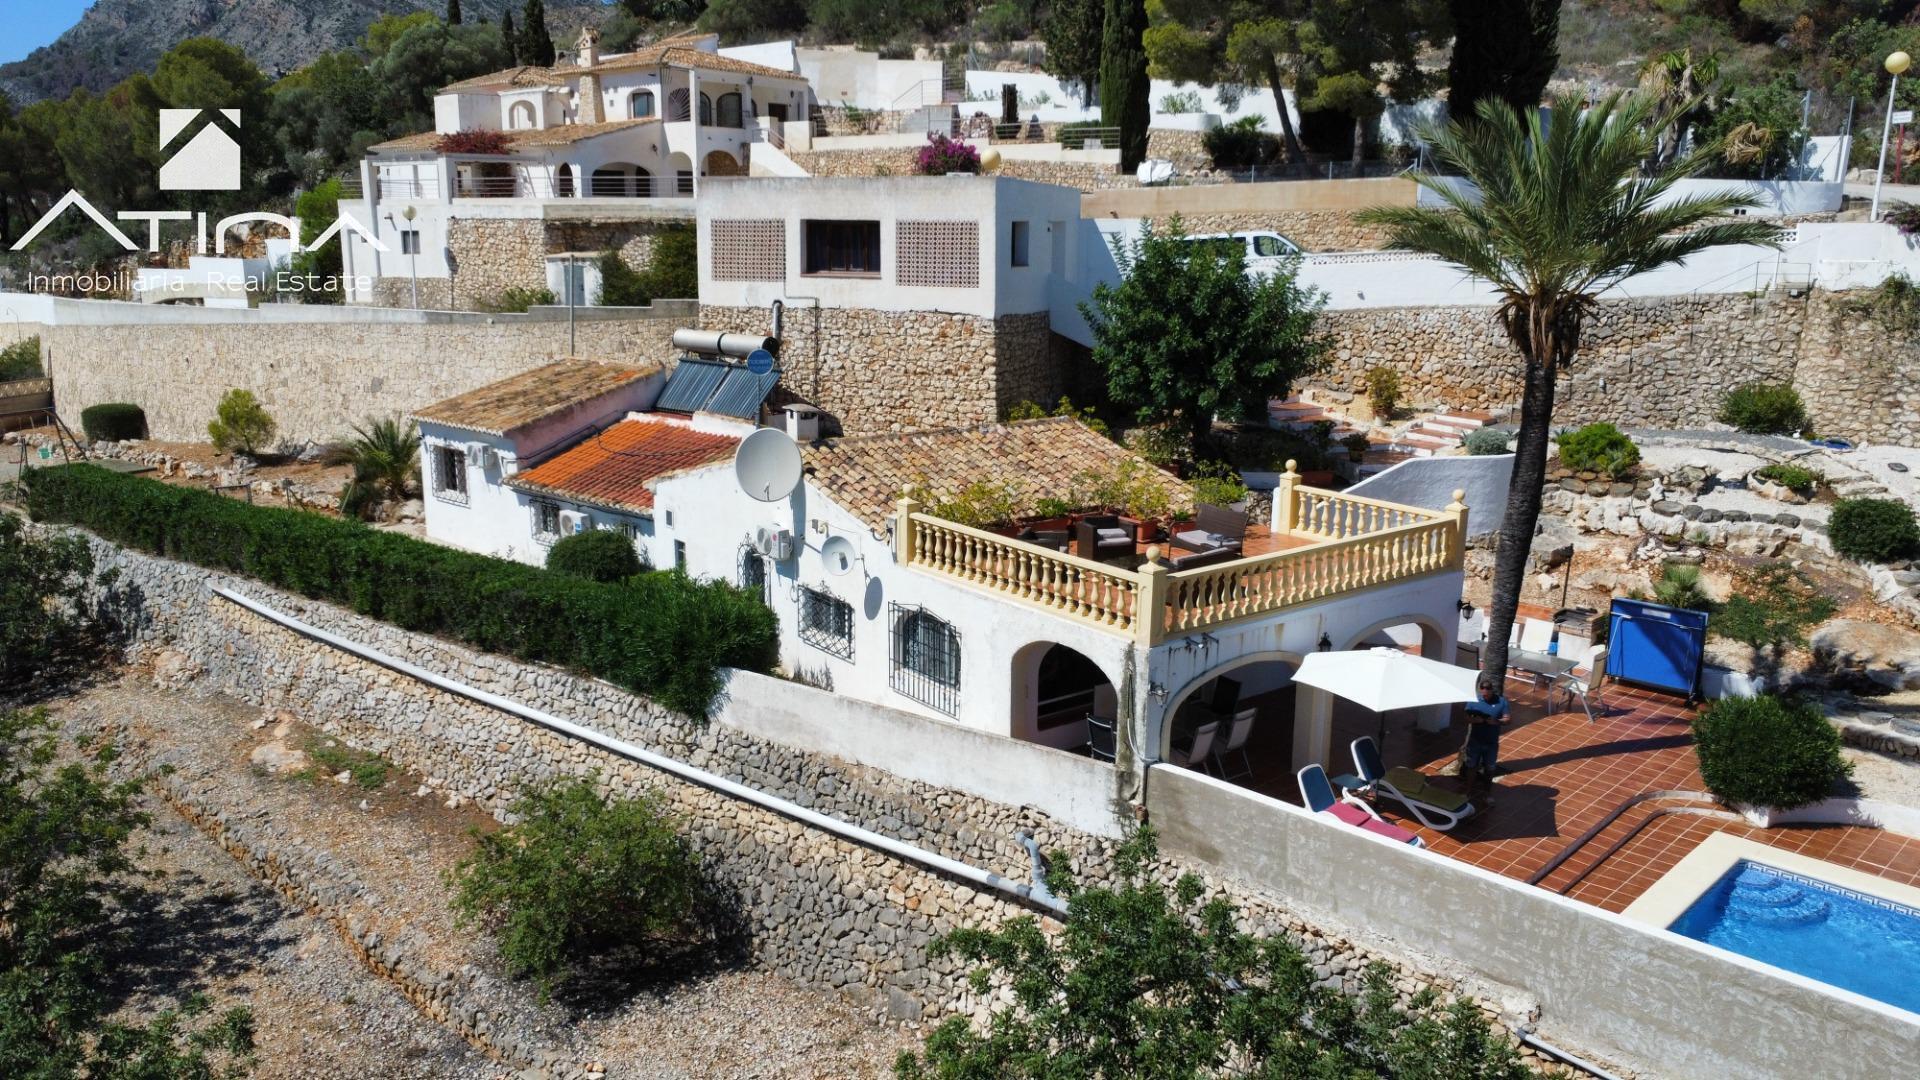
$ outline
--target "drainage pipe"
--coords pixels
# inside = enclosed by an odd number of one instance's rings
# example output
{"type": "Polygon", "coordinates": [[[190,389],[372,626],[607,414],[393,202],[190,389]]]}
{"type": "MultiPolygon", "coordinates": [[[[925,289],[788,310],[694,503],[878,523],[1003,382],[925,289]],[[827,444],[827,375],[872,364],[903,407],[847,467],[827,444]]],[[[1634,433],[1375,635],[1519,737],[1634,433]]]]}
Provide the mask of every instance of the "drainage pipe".
{"type": "Polygon", "coordinates": [[[1601,1067],[1555,1045],[1539,1038],[1532,1031],[1522,1028],[1515,1028],[1515,1033],[1521,1042],[1553,1058],[1602,1080],[1621,1080],[1621,1078],[1601,1067]]]}
{"type": "MultiPolygon", "coordinates": [[[[1068,905],[1045,890],[1004,878],[998,874],[932,852],[818,812],[506,698],[448,678],[296,619],[229,589],[210,585],[212,593],[297,633],[442,690],[513,715],[554,732],[596,747],[867,847],[1010,896],[1020,902],[1065,917],[1068,905]]],[[[1042,881],[1036,866],[1035,881],[1042,881]]]]}

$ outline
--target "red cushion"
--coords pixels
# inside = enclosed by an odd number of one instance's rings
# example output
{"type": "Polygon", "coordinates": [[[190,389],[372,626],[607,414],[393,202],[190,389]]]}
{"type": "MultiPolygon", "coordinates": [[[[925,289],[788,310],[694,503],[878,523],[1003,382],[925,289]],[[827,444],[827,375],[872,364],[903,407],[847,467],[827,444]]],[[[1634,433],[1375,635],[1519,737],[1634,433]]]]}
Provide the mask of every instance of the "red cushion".
{"type": "Polygon", "coordinates": [[[1350,825],[1364,826],[1374,821],[1364,810],[1349,803],[1343,802],[1337,802],[1325,812],[1350,825]]]}
{"type": "Polygon", "coordinates": [[[1405,843],[1413,843],[1417,838],[1413,833],[1403,828],[1382,821],[1368,820],[1360,826],[1368,831],[1405,843]]]}

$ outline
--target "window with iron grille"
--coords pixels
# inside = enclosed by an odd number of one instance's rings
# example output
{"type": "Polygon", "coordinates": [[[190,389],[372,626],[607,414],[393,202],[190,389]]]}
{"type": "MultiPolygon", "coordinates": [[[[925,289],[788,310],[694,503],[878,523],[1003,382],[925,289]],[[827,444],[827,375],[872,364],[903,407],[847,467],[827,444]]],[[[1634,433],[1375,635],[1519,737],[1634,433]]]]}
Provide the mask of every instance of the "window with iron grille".
{"type": "Polygon", "coordinates": [[[560,506],[556,503],[543,500],[536,500],[530,504],[533,524],[534,539],[541,544],[550,545],[558,540],[560,532],[560,506]]]}
{"type": "Polygon", "coordinates": [[[957,715],[961,668],[960,638],[952,625],[919,607],[890,604],[891,642],[891,685],[894,690],[950,716],[957,715]]]}
{"type": "Polygon", "coordinates": [[[849,603],[827,592],[802,586],[799,590],[799,637],[804,642],[842,659],[851,660],[853,655],[853,609],[849,603]]]}
{"type": "Polygon", "coordinates": [[[749,545],[742,545],[740,549],[739,586],[765,603],[769,603],[767,566],[762,556],[749,545]]]}
{"type": "Polygon", "coordinates": [[[467,456],[464,450],[453,446],[439,445],[432,450],[432,484],[435,495],[444,501],[464,504],[468,501],[466,468],[467,456]]]}

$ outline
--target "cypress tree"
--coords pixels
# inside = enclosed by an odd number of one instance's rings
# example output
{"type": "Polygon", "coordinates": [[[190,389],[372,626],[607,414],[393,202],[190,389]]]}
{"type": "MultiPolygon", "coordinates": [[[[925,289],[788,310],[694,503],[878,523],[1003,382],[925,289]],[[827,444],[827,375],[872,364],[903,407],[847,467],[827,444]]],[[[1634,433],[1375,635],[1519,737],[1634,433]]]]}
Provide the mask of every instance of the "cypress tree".
{"type": "Polygon", "coordinates": [[[527,0],[523,13],[523,24],[520,57],[522,63],[543,67],[553,66],[557,52],[547,27],[543,0],[527,0]]]}
{"type": "Polygon", "coordinates": [[[449,26],[462,24],[462,16],[460,0],[447,0],[445,21],[449,26]]]}
{"type": "Polygon", "coordinates": [[[1150,117],[1150,84],[1143,38],[1149,22],[1143,0],[1107,0],[1100,68],[1100,93],[1103,125],[1120,129],[1121,170],[1131,174],[1145,157],[1150,117]]]}
{"type": "Polygon", "coordinates": [[[1557,43],[1562,0],[1449,0],[1456,32],[1448,70],[1449,114],[1456,121],[1472,118],[1477,101],[1496,96],[1518,111],[1536,107],[1559,62],[1557,43]]]}
{"type": "Polygon", "coordinates": [[[519,65],[520,44],[511,9],[503,10],[500,23],[500,34],[508,67],[519,65]]]}

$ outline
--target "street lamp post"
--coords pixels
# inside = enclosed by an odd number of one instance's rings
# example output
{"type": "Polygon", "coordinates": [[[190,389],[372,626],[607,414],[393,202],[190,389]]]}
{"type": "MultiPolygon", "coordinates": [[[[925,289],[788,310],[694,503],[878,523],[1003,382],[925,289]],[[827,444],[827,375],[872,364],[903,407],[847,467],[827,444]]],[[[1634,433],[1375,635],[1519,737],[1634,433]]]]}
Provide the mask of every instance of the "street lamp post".
{"type": "MultiPolygon", "coordinates": [[[[409,258],[412,307],[418,309],[419,303],[417,269],[417,256],[419,243],[417,230],[408,230],[413,235],[410,242],[403,233],[403,242],[409,245],[409,258]]],[[[410,225],[415,220],[417,212],[415,207],[409,205],[403,209],[402,216],[410,225]]]]}
{"type": "Polygon", "coordinates": [[[1897,96],[1898,78],[1910,67],[1911,59],[1905,51],[1896,51],[1888,56],[1884,63],[1885,68],[1892,76],[1879,159],[1870,212],[1870,221],[1879,221],[1881,189],[1883,185],[1888,143],[1891,131],[1897,96]]]}

